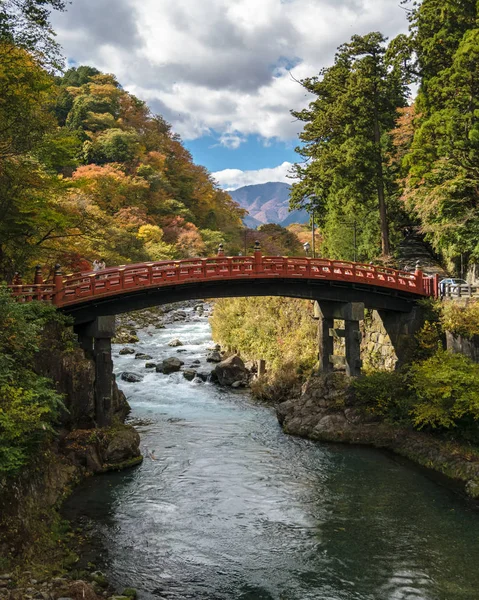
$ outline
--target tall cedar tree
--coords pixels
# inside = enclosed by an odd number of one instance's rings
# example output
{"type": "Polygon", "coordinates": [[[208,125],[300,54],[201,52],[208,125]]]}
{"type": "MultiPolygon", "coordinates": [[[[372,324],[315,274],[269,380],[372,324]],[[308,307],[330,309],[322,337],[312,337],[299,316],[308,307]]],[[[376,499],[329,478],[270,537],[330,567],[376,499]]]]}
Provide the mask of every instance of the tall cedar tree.
{"type": "Polygon", "coordinates": [[[350,43],[342,45],[338,50],[333,67],[321,69],[319,76],[306,79],[301,82],[305,89],[317,96],[308,109],[291,113],[306,124],[299,138],[305,144],[296,151],[308,161],[294,166],[300,181],[292,186],[292,207],[314,205],[326,237],[333,235],[344,238],[342,221],[351,219],[363,221],[361,232],[364,248],[360,254],[364,258],[373,256],[378,252],[374,240],[379,222],[382,255],[390,254],[387,207],[395,192],[386,157],[391,142],[388,133],[394,126],[398,108],[406,105],[406,88],[402,70],[386,61],[385,38],[377,31],[364,36],[353,36],[350,43]]]}
{"type": "Polygon", "coordinates": [[[426,0],[419,6],[415,6],[410,16],[412,46],[416,52],[420,84],[416,105],[415,131],[410,150],[404,159],[407,175],[404,196],[408,206],[420,221],[424,231],[436,250],[453,264],[456,257],[463,253],[475,259],[479,258],[479,36],[476,2],[471,0],[426,0]]]}

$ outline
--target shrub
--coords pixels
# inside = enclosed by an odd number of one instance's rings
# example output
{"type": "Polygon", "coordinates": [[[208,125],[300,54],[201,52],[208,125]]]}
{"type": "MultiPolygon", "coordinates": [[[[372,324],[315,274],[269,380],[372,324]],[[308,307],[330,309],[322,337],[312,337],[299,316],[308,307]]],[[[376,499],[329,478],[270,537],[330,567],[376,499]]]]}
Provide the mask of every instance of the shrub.
{"type": "Polygon", "coordinates": [[[401,371],[384,371],[376,370],[352,382],[356,402],[368,414],[384,418],[394,422],[400,422],[409,421],[409,414],[412,403],[411,393],[406,382],[406,374],[401,371]]]}
{"type": "Polygon", "coordinates": [[[251,382],[251,390],[254,397],[264,402],[269,402],[274,404],[278,404],[282,402],[299,396],[301,391],[302,379],[295,369],[292,365],[284,365],[283,369],[275,373],[270,376],[266,376],[256,379],[251,382]]]}
{"type": "Polygon", "coordinates": [[[435,355],[423,362],[412,366],[410,371],[411,375],[411,386],[417,398],[411,413],[414,425],[420,429],[426,427],[450,429],[471,421],[476,422],[479,418],[479,365],[473,362],[462,354],[452,354],[440,349],[435,355]]]}
{"type": "Polygon", "coordinates": [[[448,330],[458,335],[469,338],[479,334],[479,301],[469,301],[463,305],[453,301],[443,302],[443,309],[442,322],[444,329],[448,330]]]}
{"type": "Polygon", "coordinates": [[[52,424],[56,419],[61,403],[61,397],[55,392],[51,381],[35,374],[32,368],[33,359],[40,346],[44,330],[50,325],[57,324],[60,333],[55,342],[66,348],[68,341],[65,325],[67,321],[51,306],[37,302],[22,304],[14,301],[5,287],[0,287],[0,474],[14,474],[24,466],[39,445],[52,431],[52,424]]]}

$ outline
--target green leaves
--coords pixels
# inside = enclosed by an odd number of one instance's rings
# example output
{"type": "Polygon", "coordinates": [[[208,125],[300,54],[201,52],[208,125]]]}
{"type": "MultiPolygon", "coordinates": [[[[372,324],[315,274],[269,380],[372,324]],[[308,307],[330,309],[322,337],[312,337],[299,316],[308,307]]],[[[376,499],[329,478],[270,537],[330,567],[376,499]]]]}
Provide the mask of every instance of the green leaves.
{"type": "Polygon", "coordinates": [[[436,251],[441,253],[451,264],[459,254],[467,254],[473,259],[479,258],[479,247],[477,235],[479,228],[479,127],[478,123],[479,105],[479,32],[473,18],[472,3],[446,3],[436,16],[431,10],[438,3],[428,0],[417,11],[414,33],[418,52],[419,62],[423,64],[422,81],[417,103],[420,114],[416,120],[414,137],[409,151],[404,158],[404,164],[408,171],[404,194],[407,205],[416,218],[420,219],[423,230],[436,251]],[[439,54],[435,54],[424,36],[435,22],[444,34],[441,45],[446,45],[439,54]]]}
{"type": "MultiPolygon", "coordinates": [[[[39,445],[52,431],[52,425],[62,407],[62,398],[53,390],[52,382],[35,374],[32,369],[35,354],[39,348],[43,330],[49,323],[58,322],[63,328],[66,322],[65,318],[58,314],[52,306],[35,302],[23,304],[14,301],[5,287],[0,287],[0,473],[13,474],[26,464],[39,445]]],[[[66,347],[67,342],[60,337],[56,342],[66,347]]]]}
{"type": "Polygon", "coordinates": [[[452,354],[441,350],[424,362],[411,368],[411,382],[418,399],[412,410],[412,416],[415,426],[421,428],[428,426],[435,428],[439,427],[449,429],[457,426],[462,419],[467,418],[477,421],[479,417],[479,365],[460,354],[452,354]]]}
{"type": "MultiPolygon", "coordinates": [[[[353,259],[350,248],[341,244],[340,224],[358,217],[363,226],[358,230],[360,259],[368,260],[380,253],[389,254],[389,239],[386,206],[391,207],[393,213],[398,211],[392,206],[396,196],[396,187],[387,158],[387,152],[391,143],[388,132],[394,127],[397,108],[406,104],[405,82],[399,69],[393,68],[385,60],[385,38],[377,31],[364,36],[356,36],[338,49],[333,66],[320,72],[318,77],[307,79],[302,82],[304,88],[318,96],[307,110],[291,113],[306,124],[300,136],[305,145],[297,150],[309,163],[296,165],[296,174],[301,180],[292,187],[292,208],[313,206],[323,229],[325,240],[325,250],[333,258],[353,259]]],[[[342,237],[347,237],[346,229],[342,237]]]]}

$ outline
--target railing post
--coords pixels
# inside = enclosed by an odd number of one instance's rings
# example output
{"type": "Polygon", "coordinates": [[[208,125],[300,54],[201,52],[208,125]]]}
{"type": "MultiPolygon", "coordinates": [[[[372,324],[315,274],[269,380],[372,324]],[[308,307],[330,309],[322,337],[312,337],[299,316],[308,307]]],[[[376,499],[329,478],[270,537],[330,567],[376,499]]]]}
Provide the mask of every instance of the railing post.
{"type": "Polygon", "coordinates": [[[19,272],[15,272],[12,284],[17,286],[21,286],[22,284],[22,280],[21,276],[19,272]]]}
{"type": "Polygon", "coordinates": [[[37,285],[41,285],[44,283],[42,273],[42,269],[40,265],[37,265],[35,268],[34,284],[37,285]]]}
{"type": "Polygon", "coordinates": [[[439,286],[440,276],[437,272],[434,276],[434,280],[433,282],[434,286],[433,295],[436,299],[440,297],[440,291],[439,286]]]}
{"type": "MultiPolygon", "coordinates": [[[[35,268],[34,285],[36,286],[40,286],[44,283],[42,273],[41,266],[37,265],[35,268]]],[[[39,301],[43,300],[43,295],[42,291],[40,287],[38,287],[35,291],[35,299],[39,301]]]]}
{"type": "Polygon", "coordinates": [[[424,274],[420,268],[420,264],[418,260],[416,263],[415,278],[416,276],[417,291],[420,292],[424,292],[424,274]]]}
{"type": "Polygon", "coordinates": [[[257,273],[263,271],[262,259],[262,255],[261,248],[259,240],[255,241],[254,250],[254,254],[255,270],[257,273]]]}
{"type": "Polygon", "coordinates": [[[54,287],[53,304],[57,306],[61,304],[64,295],[63,286],[63,278],[61,270],[61,265],[57,264],[55,265],[54,280],[54,287]]]}

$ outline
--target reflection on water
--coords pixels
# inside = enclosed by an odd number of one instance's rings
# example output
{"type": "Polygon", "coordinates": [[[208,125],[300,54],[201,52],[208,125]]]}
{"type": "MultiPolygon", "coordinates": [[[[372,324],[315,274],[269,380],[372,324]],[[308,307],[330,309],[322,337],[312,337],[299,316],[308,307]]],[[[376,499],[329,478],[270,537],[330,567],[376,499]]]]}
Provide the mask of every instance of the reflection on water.
{"type": "MultiPolygon", "coordinates": [[[[253,404],[246,392],[225,391],[208,384],[187,381],[178,373],[169,376],[145,371],[143,362],[131,356],[118,356],[119,346],[115,357],[116,371],[131,370],[146,374],[142,383],[121,383],[133,408],[133,416],[149,424],[139,427],[144,452],[153,452],[157,460],[146,459],[137,469],[90,479],[69,502],[66,513],[73,517],[84,515],[93,521],[102,551],[102,567],[115,585],[137,587],[140,599],[277,600],[474,600],[479,598],[479,515],[449,491],[391,457],[372,450],[338,446],[325,446],[283,435],[271,409],[253,404]]],[[[204,356],[211,341],[206,318],[177,324],[151,334],[143,331],[138,349],[158,358],[180,355],[187,365],[199,358],[205,370],[204,356]],[[185,342],[182,355],[166,345],[173,337],[185,342]]]]}

